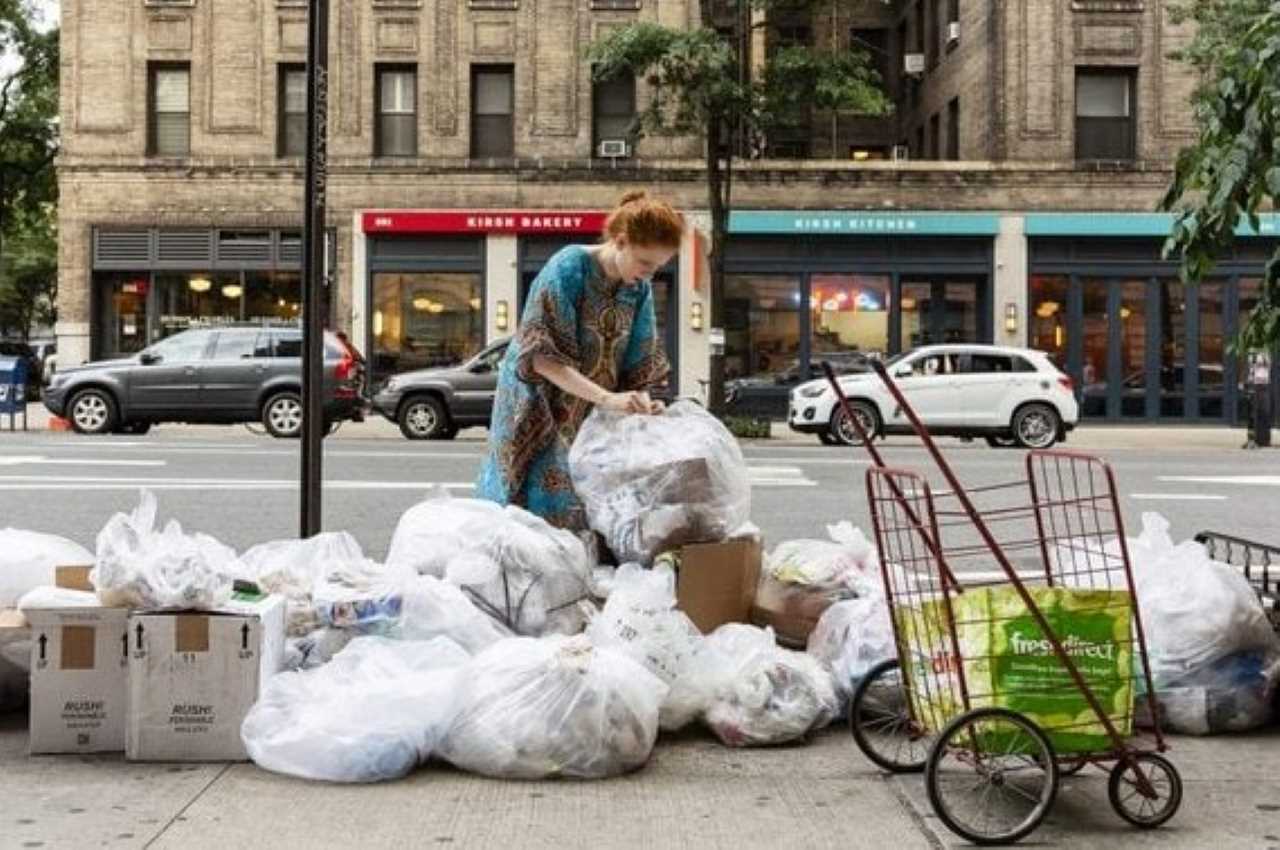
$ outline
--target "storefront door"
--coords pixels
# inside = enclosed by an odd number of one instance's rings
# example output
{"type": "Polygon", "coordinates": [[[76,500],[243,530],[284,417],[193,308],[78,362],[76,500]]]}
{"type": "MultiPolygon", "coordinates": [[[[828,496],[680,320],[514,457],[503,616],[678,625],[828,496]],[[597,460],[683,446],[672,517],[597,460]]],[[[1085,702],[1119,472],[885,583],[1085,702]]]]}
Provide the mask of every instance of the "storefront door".
{"type": "Polygon", "coordinates": [[[900,347],[904,351],[927,345],[947,343],[975,343],[983,341],[983,318],[987,311],[985,278],[938,278],[924,279],[904,276],[901,283],[899,307],[900,347]]]}

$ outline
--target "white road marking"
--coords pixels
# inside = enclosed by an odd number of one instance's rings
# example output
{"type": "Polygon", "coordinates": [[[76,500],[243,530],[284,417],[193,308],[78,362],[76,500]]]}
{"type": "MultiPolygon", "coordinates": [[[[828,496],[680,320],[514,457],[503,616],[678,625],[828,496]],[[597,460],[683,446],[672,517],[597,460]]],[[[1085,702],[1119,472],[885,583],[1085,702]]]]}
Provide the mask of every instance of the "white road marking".
{"type": "Polygon", "coordinates": [[[157,467],[164,466],[168,463],[163,460],[140,460],[96,459],[49,458],[44,456],[33,455],[7,456],[0,455],[0,466],[43,465],[69,465],[73,466],[86,465],[104,466],[157,467]]]}
{"type": "Polygon", "coordinates": [[[806,477],[802,470],[794,466],[780,466],[766,467],[748,466],[749,479],[752,487],[810,487],[817,486],[816,482],[806,477]]]}
{"type": "Polygon", "coordinates": [[[1252,486],[1263,486],[1280,487],[1280,475],[1242,475],[1240,476],[1158,476],[1157,480],[1164,482],[1198,483],[1252,486]]]}
{"type": "MultiPolygon", "coordinates": [[[[26,476],[0,476],[0,490],[16,491],[97,490],[135,490],[139,489],[168,490],[296,490],[300,487],[298,479],[187,479],[165,478],[121,478],[26,476]]],[[[331,480],[323,482],[326,489],[345,490],[425,490],[432,486],[462,490],[474,488],[472,482],[431,482],[331,480]]]]}
{"type": "Polygon", "coordinates": [[[1181,501],[1225,501],[1228,497],[1224,495],[1210,494],[1172,493],[1163,494],[1159,493],[1131,493],[1130,498],[1136,500],[1158,500],[1181,501]]]}

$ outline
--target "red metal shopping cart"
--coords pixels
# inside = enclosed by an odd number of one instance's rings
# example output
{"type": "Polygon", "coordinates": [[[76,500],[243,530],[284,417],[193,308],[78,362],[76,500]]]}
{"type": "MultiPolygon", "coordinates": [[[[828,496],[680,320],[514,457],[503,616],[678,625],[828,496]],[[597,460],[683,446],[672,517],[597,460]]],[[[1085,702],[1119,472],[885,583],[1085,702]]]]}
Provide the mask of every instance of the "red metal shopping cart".
{"type": "MultiPolygon", "coordinates": [[[[1176,768],[1160,754],[1168,749],[1159,728],[1146,648],[1112,470],[1098,458],[1068,451],[1031,451],[1026,457],[1024,480],[965,489],[882,363],[872,365],[932,457],[948,488],[935,490],[921,474],[888,466],[857,418],[849,415],[872,459],[865,483],[880,557],[883,585],[899,656],[872,669],[855,690],[850,713],[851,730],[860,748],[876,765],[894,772],[924,772],[930,802],[942,822],[959,836],[978,844],[1012,844],[1034,831],[1053,806],[1061,776],[1092,764],[1109,767],[1109,798],[1117,814],[1137,827],[1154,828],[1168,821],[1181,805],[1182,783],[1176,768]],[[1150,738],[1138,736],[1135,706],[1143,704],[1151,724],[1150,738]]],[[[833,371],[823,366],[847,416],[850,405],[833,371]]]]}

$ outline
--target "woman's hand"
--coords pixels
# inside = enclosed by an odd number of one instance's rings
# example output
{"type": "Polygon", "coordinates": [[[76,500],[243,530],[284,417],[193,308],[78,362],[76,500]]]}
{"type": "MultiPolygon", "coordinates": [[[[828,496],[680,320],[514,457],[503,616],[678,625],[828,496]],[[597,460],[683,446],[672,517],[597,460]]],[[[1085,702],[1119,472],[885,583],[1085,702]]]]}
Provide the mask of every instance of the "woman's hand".
{"type": "Polygon", "coordinates": [[[654,415],[659,414],[665,409],[665,405],[660,401],[655,401],[650,398],[647,392],[623,392],[621,393],[604,393],[597,405],[603,409],[614,413],[654,415]]]}

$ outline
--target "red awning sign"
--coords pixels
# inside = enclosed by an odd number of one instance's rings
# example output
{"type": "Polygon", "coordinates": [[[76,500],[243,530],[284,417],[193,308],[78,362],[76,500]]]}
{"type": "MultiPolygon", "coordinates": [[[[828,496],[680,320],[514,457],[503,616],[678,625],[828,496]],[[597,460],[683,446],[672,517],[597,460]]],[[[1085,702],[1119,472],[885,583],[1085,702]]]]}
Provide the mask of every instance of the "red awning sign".
{"type": "Polygon", "coordinates": [[[388,210],[363,213],[363,230],[367,233],[500,233],[523,234],[552,233],[588,234],[596,235],[602,232],[607,213],[599,211],[487,210],[388,210]]]}

